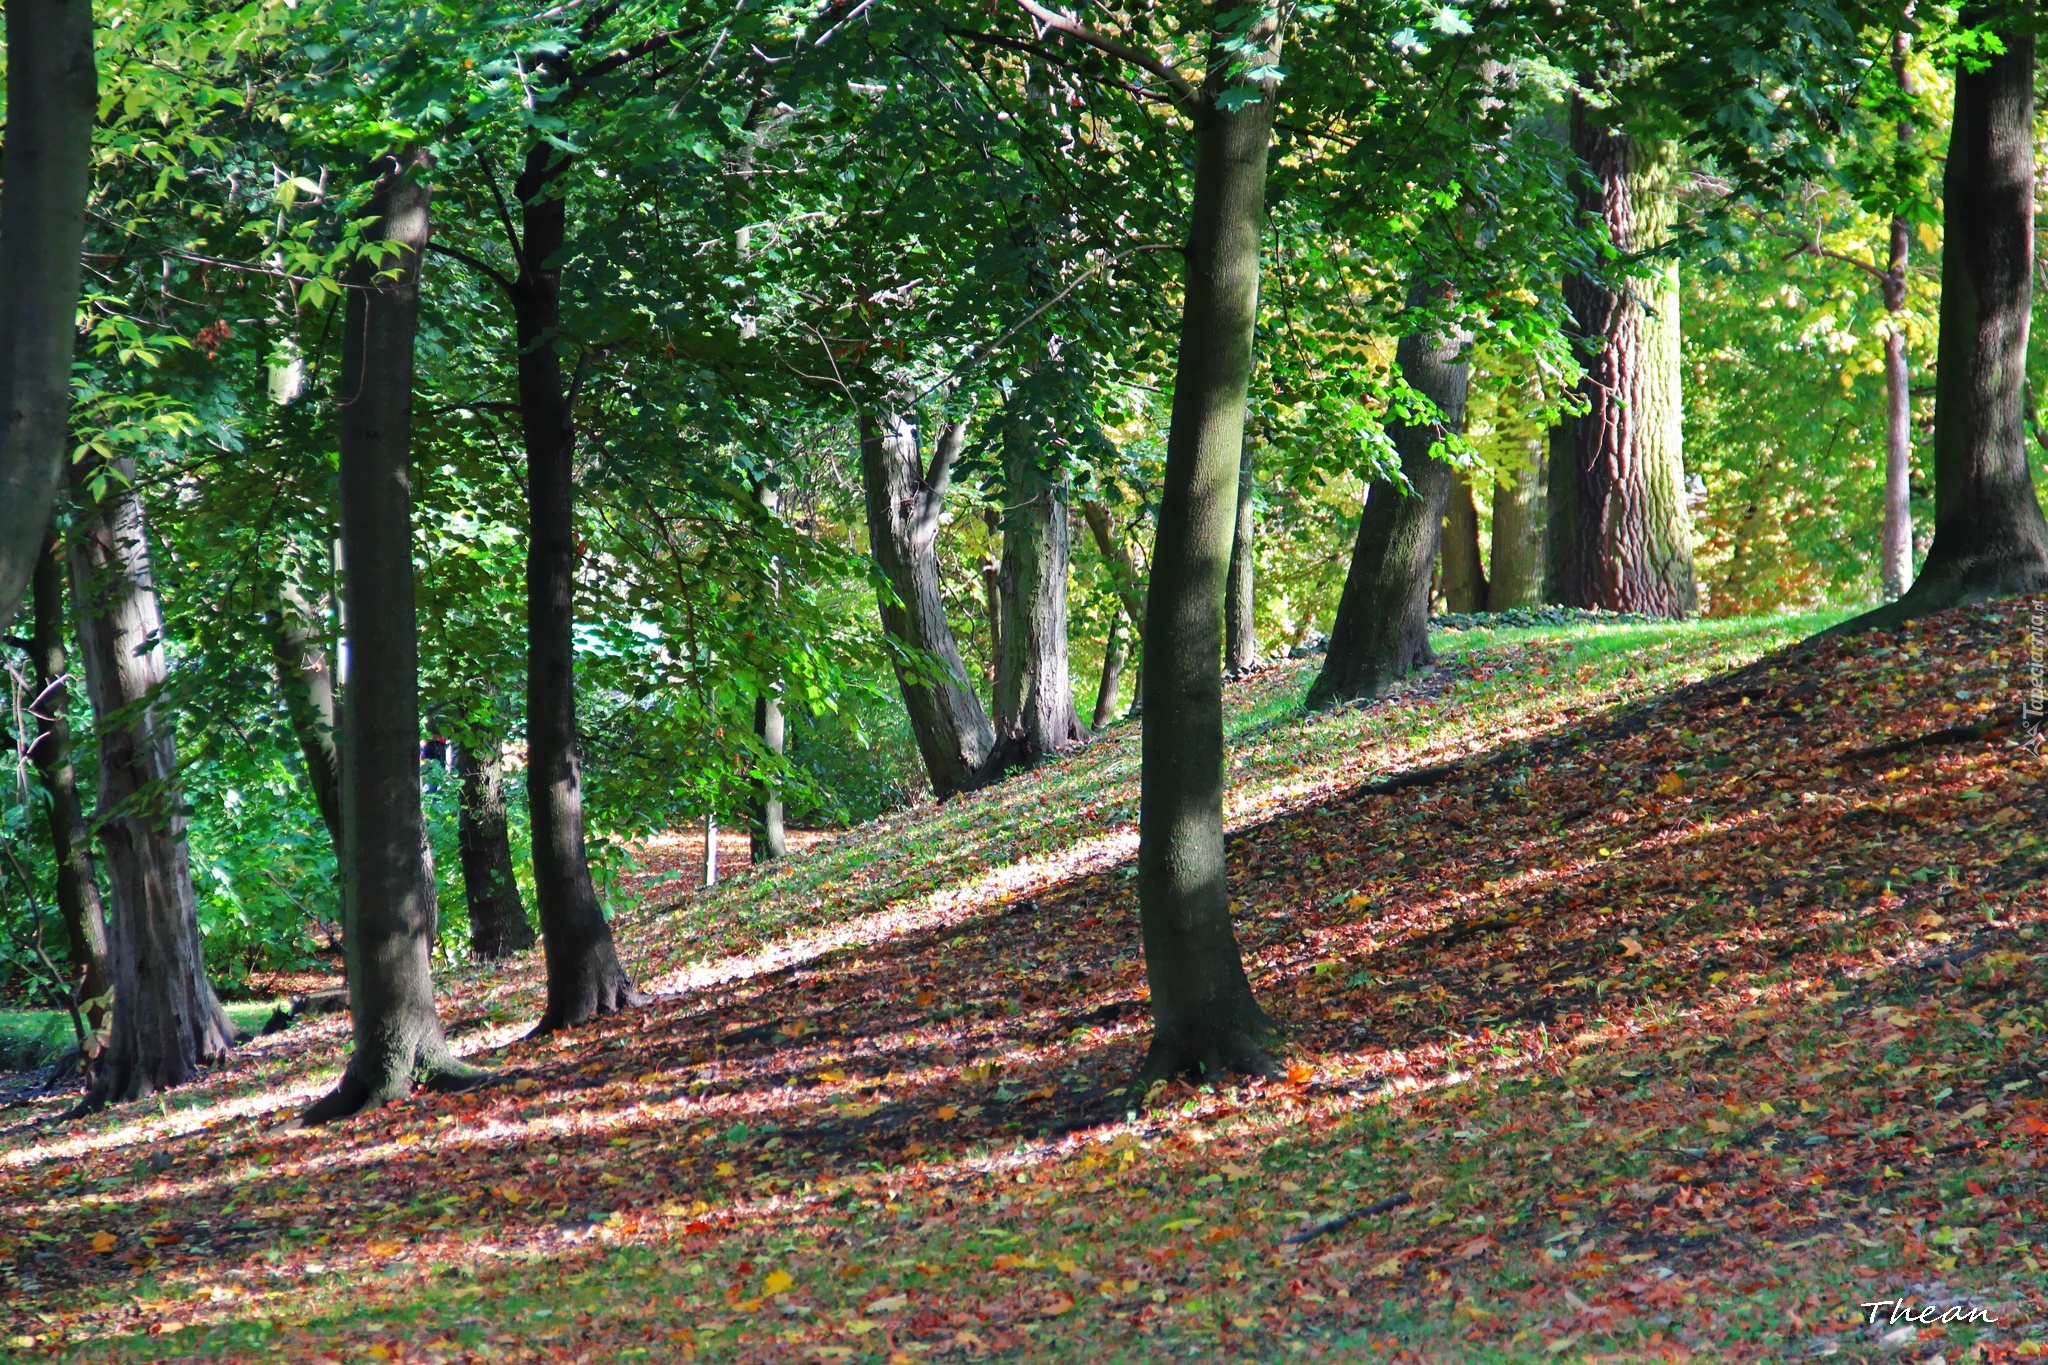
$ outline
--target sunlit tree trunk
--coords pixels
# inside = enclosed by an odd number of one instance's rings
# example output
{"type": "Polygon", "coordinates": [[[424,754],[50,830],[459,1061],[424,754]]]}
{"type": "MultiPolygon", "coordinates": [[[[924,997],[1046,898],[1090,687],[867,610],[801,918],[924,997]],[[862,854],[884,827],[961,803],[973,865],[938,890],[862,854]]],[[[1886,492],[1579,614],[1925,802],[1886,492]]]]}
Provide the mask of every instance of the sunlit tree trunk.
{"type": "Polygon", "coordinates": [[[1256,441],[1248,431],[1244,439],[1240,461],[1235,523],[1226,583],[1225,620],[1226,676],[1234,677],[1248,672],[1258,665],[1256,622],[1256,441]]]}
{"type": "MultiPolygon", "coordinates": [[[[749,804],[750,862],[760,865],[786,856],[786,833],[784,825],[784,805],[779,783],[772,775],[756,783],[749,804]]],[[[758,694],[755,701],[754,726],[756,738],[772,764],[784,758],[787,732],[778,688],[772,687],[758,694]]],[[[771,518],[778,508],[779,498],[773,486],[765,479],[755,485],[756,501],[771,518]]],[[[771,600],[779,594],[778,570],[771,564],[762,587],[771,600]]]]}
{"type": "Polygon", "coordinates": [[[502,757],[496,742],[475,742],[473,738],[452,744],[452,764],[458,783],[458,844],[470,930],[470,952],[478,960],[499,960],[532,948],[537,936],[526,915],[518,886],[510,839],[502,757]]]}
{"type": "Polygon", "coordinates": [[[335,686],[328,660],[320,616],[299,585],[287,579],[278,583],[271,615],[272,666],[306,770],[307,781],[338,858],[342,848],[341,813],[341,784],[335,686]]]}
{"type": "Polygon", "coordinates": [[[1529,461],[1509,477],[1495,482],[1491,550],[1491,574],[1488,586],[1488,606],[1495,611],[1537,607],[1543,602],[1544,488],[1546,481],[1547,440],[1540,438],[1529,442],[1529,461]]]}
{"type": "Polygon", "coordinates": [[[1475,613],[1489,610],[1489,587],[1480,553],[1478,517],[1471,484],[1464,469],[1452,469],[1447,497],[1441,556],[1441,585],[1447,611],[1454,613],[1475,613]]]}
{"type": "Polygon", "coordinates": [[[1023,768],[1086,739],[1073,703],[1069,668],[1068,589],[1071,537],[1067,481],[1063,474],[1046,470],[1040,445],[1025,422],[1013,421],[1003,433],[1004,489],[1000,617],[1002,624],[995,691],[996,751],[984,767],[1023,768]]]}
{"type": "MultiPolygon", "coordinates": [[[[1883,282],[1883,296],[1890,324],[1885,337],[1887,396],[1887,452],[1880,554],[1880,578],[1883,595],[1889,600],[1902,596],[1913,580],[1913,558],[1911,500],[1912,436],[1910,370],[1902,315],[1906,301],[1906,274],[1910,245],[1910,226],[1902,215],[1894,214],[1890,223],[1889,256],[1883,282]]],[[[1908,59],[1910,36],[1902,30],[1894,36],[1892,62],[1894,75],[1902,90],[1912,94],[1914,87],[1908,59]]],[[[1902,121],[1896,132],[1902,145],[1911,139],[1911,124],[1902,121]]]]}
{"type": "Polygon", "coordinates": [[[1127,651],[1121,613],[1112,611],[1105,643],[1104,656],[1092,718],[1092,727],[1099,732],[1115,718],[1115,708],[1119,693],[1122,672],[1127,651]]]}

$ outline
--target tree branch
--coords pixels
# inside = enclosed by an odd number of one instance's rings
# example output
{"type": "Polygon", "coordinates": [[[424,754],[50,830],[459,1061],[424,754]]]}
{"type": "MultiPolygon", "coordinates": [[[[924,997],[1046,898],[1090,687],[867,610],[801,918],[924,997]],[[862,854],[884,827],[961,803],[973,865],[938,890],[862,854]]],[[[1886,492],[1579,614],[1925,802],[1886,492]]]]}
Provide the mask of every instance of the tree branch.
{"type": "Polygon", "coordinates": [[[1170,65],[1154,56],[1129,46],[1080,23],[1077,19],[1047,8],[1033,0],[1016,0],[1017,4],[1046,30],[1065,34],[1093,47],[1111,57],[1149,72],[1165,83],[1178,103],[1191,112],[1201,104],[1198,89],[1170,65]]]}
{"type": "Polygon", "coordinates": [[[483,260],[460,249],[431,241],[428,245],[428,252],[445,256],[465,264],[490,278],[510,295],[516,290],[515,282],[483,260]]]}

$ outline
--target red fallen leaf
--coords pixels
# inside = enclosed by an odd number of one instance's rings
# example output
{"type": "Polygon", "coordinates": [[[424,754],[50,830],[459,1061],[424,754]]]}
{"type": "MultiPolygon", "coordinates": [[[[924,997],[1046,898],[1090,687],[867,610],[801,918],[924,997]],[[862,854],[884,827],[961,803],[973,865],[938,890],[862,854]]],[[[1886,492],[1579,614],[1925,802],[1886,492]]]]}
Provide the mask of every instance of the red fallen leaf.
{"type": "Polygon", "coordinates": [[[2017,1119],[2008,1127],[2015,1133],[2028,1136],[2039,1136],[2048,1133],[2048,1122],[2034,1115],[2028,1114],[2017,1119]]]}
{"type": "Polygon", "coordinates": [[[1985,1189],[1975,1180],[1968,1180],[1966,1183],[1966,1188],[1969,1193],[1974,1196],[1982,1196],[1986,1194],[1985,1189]]]}

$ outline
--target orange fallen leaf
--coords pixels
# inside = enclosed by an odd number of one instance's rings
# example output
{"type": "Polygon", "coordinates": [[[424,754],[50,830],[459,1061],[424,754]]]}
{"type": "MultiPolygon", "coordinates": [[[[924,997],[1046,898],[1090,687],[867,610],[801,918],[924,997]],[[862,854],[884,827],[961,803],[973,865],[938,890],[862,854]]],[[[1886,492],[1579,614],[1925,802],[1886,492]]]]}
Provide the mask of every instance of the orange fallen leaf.
{"type": "Polygon", "coordinates": [[[94,1235],[91,1241],[92,1248],[96,1253],[104,1255],[113,1251],[117,1244],[117,1239],[113,1234],[103,1231],[94,1235]]]}

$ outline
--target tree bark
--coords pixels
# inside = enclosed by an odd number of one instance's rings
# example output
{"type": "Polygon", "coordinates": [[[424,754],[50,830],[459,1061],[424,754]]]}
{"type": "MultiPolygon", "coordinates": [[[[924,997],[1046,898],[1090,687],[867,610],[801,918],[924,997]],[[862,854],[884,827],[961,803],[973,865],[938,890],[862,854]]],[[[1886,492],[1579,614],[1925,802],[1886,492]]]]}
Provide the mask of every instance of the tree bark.
{"type": "Polygon", "coordinates": [[[528,469],[529,549],[527,568],[529,802],[536,898],[548,975],[547,1004],[535,1033],[546,1033],[645,1002],[620,962],[590,875],[582,804],[574,674],[575,525],[574,419],[559,357],[561,258],[566,248],[566,201],[551,189],[565,162],[549,143],[532,147],[513,190],[521,206],[520,273],[511,290],[519,349],[517,382],[528,469]]]}
{"type": "Polygon", "coordinates": [[[1397,345],[1397,360],[1406,383],[1435,402],[1444,418],[1443,425],[1395,427],[1389,432],[1401,457],[1401,471],[1407,487],[1392,479],[1376,479],[1369,487],[1358,535],[1321,670],[1306,699],[1310,709],[1327,709],[1350,700],[1375,696],[1416,669],[1435,662],[1428,640],[1430,587],[1451,479],[1451,466],[1432,453],[1447,434],[1463,427],[1469,376],[1465,337],[1448,337],[1431,342],[1411,335],[1397,345]]]}
{"type": "Polygon", "coordinates": [[[48,803],[46,815],[56,873],[56,898],[67,936],[70,969],[78,978],[71,994],[92,1034],[100,1034],[111,1004],[107,937],[99,888],[77,788],[69,724],[69,670],[64,631],[64,570],[60,563],[63,548],[50,535],[33,569],[31,580],[33,623],[31,650],[36,686],[33,710],[38,724],[32,754],[48,803]]]}
{"type": "Polygon", "coordinates": [[[950,424],[940,432],[929,471],[921,469],[917,426],[911,416],[892,410],[864,408],[859,417],[863,482],[871,554],[892,592],[879,606],[886,636],[903,648],[926,655],[924,664],[896,661],[896,675],[920,754],[936,795],[942,800],[973,786],[995,738],[979,697],[968,682],[941,596],[936,543],[941,507],[966,430],[964,421],[950,424]]]}
{"type": "Polygon", "coordinates": [[[366,239],[399,246],[397,254],[353,263],[347,278],[342,361],[338,382],[341,526],[349,639],[347,694],[342,720],[342,905],[353,1049],[337,1088],[303,1114],[308,1124],[335,1120],[410,1094],[416,1084],[443,1091],[473,1084],[482,1074],[453,1057],[436,1010],[429,960],[437,928],[421,803],[418,650],[411,508],[411,431],[420,265],[430,234],[426,155],[410,152],[379,159],[366,239]]]}
{"type": "Polygon", "coordinates": [[[1104,656],[1092,718],[1092,728],[1099,732],[1113,720],[1126,653],[1122,613],[1112,612],[1105,643],[1104,656]]]}
{"type": "MultiPolygon", "coordinates": [[[[1944,240],[1935,413],[1935,534],[1918,578],[1901,598],[1835,628],[1850,631],[1889,626],[1958,604],[2039,591],[2048,586],[2048,530],[2036,497],[2027,456],[2025,375],[2032,294],[2034,239],[2034,37],[2013,24],[1998,33],[2006,49],[1980,71],[1958,70],[1951,140],[1944,178],[1944,240]]],[[[1997,23],[2020,10],[1972,4],[1962,12],[1965,23],[1997,23]]]]}
{"type": "MultiPolygon", "coordinates": [[[[1682,617],[1697,611],[1697,596],[1683,488],[1679,300],[1676,264],[1667,262],[1647,278],[1617,288],[1592,277],[1574,276],[1565,291],[1586,370],[1578,391],[1588,410],[1563,421],[1551,460],[1547,560],[1550,599],[1569,606],[1682,617]]],[[[1585,165],[1581,210],[1604,219],[1609,238],[1623,256],[1638,256],[1667,240],[1672,219],[1671,150],[1601,126],[1598,113],[1575,99],[1571,124],[1572,146],[1585,165]]]]}
{"type": "MultiPolygon", "coordinates": [[[[750,861],[757,866],[786,856],[786,834],[784,824],[784,805],[779,785],[772,775],[755,784],[749,807],[750,861]]],[[[778,684],[757,694],[754,719],[755,735],[773,765],[785,755],[786,731],[778,684]]],[[[780,504],[778,493],[765,479],[756,485],[756,501],[772,517],[780,504]]],[[[771,600],[779,594],[778,569],[771,564],[763,588],[771,600]]]]}
{"type": "Polygon", "coordinates": [[[286,578],[279,583],[272,612],[272,666],[302,758],[315,802],[339,860],[343,845],[341,825],[341,781],[334,681],[328,662],[320,616],[298,585],[286,578]]]}
{"type": "Polygon", "coordinates": [[[1142,933],[1154,1029],[1142,1077],[1270,1073],[1272,1024],[1253,997],[1236,941],[1228,897],[1223,831],[1224,763],[1222,721],[1223,587],[1234,533],[1246,403],[1252,368],[1267,157],[1276,97],[1269,86],[1258,100],[1228,110],[1217,105],[1225,67],[1219,60],[1195,110],[1195,176],[1185,263],[1184,303],[1164,480],[1145,614],[1139,880],[1142,933]]]}
{"type": "Polygon", "coordinates": [[[470,929],[471,956],[486,961],[508,958],[533,947],[537,936],[526,915],[517,884],[503,783],[503,764],[497,743],[454,742],[452,763],[458,780],[458,843],[470,929]]]}
{"type": "Polygon", "coordinates": [[[1117,536],[1108,508],[1099,501],[1083,502],[1083,514],[1100,553],[1110,571],[1113,590],[1124,608],[1131,628],[1142,644],[1145,615],[1146,580],[1133,561],[1127,548],[1117,536]]]}
{"type": "Polygon", "coordinates": [[[1226,581],[1225,609],[1226,677],[1237,677],[1256,669],[1259,660],[1256,630],[1255,514],[1257,442],[1248,431],[1243,441],[1239,465],[1236,516],[1226,581]]]}
{"type": "MultiPolygon", "coordinates": [[[[1887,452],[1880,554],[1880,579],[1883,596],[1890,601],[1903,595],[1913,580],[1911,493],[1912,439],[1910,373],[1906,338],[1900,316],[1906,303],[1906,272],[1910,247],[1910,227],[1903,215],[1893,214],[1890,224],[1889,257],[1883,283],[1883,299],[1891,323],[1885,339],[1887,392],[1887,452]]],[[[1908,60],[1910,37],[1903,29],[1893,38],[1892,69],[1902,91],[1911,95],[1915,89],[1908,60]]],[[[1897,139],[1902,145],[1910,141],[1913,128],[1902,120],[1897,129],[1897,139]]]]}
{"type": "Polygon", "coordinates": [[[1451,470],[1441,550],[1442,590],[1447,611],[1463,614],[1489,611],[1489,587],[1480,555],[1478,518],[1470,480],[1462,468],[1451,470]]]}
{"type": "Polygon", "coordinates": [[[234,1045],[234,1032],[205,974],[180,793],[175,788],[175,732],[154,704],[167,672],[162,623],[140,504],[132,489],[133,464],[126,460],[103,466],[73,465],[74,495],[78,508],[70,559],[81,652],[99,740],[98,827],[109,878],[108,962],[113,986],[113,1014],[107,1054],[79,1111],[135,1099],[196,1079],[202,1068],[224,1061],[234,1045]]]}
{"type": "Polygon", "coordinates": [[[1491,552],[1492,576],[1488,585],[1489,610],[1500,611],[1541,606],[1543,600],[1544,490],[1546,479],[1546,442],[1540,438],[1529,443],[1529,462],[1508,478],[1495,482],[1491,552]]]}
{"type": "Polygon", "coordinates": [[[14,0],[6,6],[7,77],[5,175],[0,187],[0,628],[12,621],[33,570],[50,518],[68,446],[68,417],[85,212],[90,183],[91,139],[98,101],[90,0],[14,0]]]}
{"type": "Polygon", "coordinates": [[[990,507],[982,509],[990,547],[980,566],[983,593],[984,613],[989,641],[984,680],[989,684],[992,703],[995,695],[1002,658],[1004,631],[1004,610],[1002,576],[1003,541],[1001,512],[995,508],[990,507]]]}
{"type": "Polygon", "coordinates": [[[1068,591],[1071,537],[1067,479],[1044,469],[1042,448],[1028,426],[1020,419],[1009,424],[1003,435],[1005,509],[1002,514],[1001,621],[995,700],[997,738],[994,761],[1006,769],[1027,766],[1086,741],[1072,698],[1069,658],[1068,591]]]}

